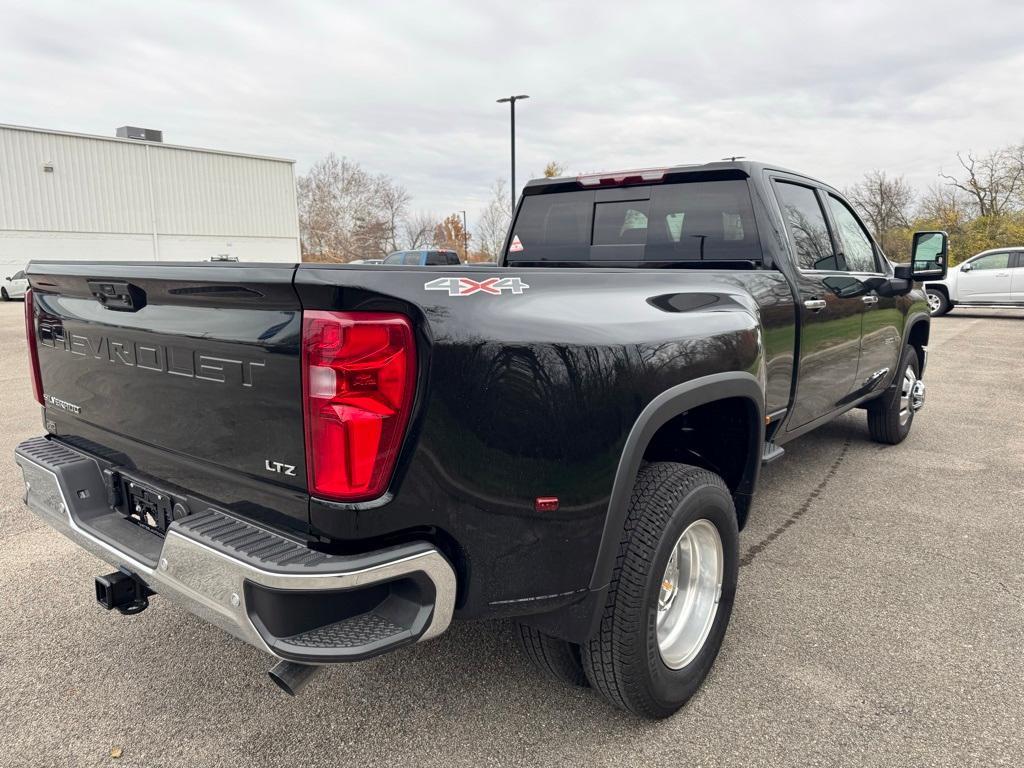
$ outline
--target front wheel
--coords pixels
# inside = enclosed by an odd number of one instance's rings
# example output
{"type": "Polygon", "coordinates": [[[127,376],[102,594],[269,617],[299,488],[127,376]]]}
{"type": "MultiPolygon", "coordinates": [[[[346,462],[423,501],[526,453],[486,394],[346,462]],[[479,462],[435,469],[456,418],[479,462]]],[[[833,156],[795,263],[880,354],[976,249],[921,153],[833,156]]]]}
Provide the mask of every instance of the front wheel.
{"type": "Polygon", "coordinates": [[[643,717],[662,718],[673,714],[694,695],[709,671],[719,651],[730,618],[738,574],[738,536],[736,512],[730,492],[718,475],[697,467],[668,462],[647,464],[638,473],[604,612],[597,634],[582,646],[581,661],[590,684],[616,706],[643,717]]]}
{"type": "Polygon", "coordinates": [[[924,385],[920,378],[920,367],[917,353],[914,347],[907,345],[904,350],[896,382],[880,397],[870,402],[867,407],[868,424],[871,437],[874,441],[893,445],[902,442],[910,432],[916,411],[922,407],[924,402],[924,385]]]}
{"type": "Polygon", "coordinates": [[[948,298],[942,291],[930,288],[925,291],[930,315],[935,316],[940,316],[949,312],[952,307],[948,298]]]}
{"type": "Polygon", "coordinates": [[[0,297],[4,301],[10,301],[10,297],[6,289],[7,288],[0,288],[0,297]]]}

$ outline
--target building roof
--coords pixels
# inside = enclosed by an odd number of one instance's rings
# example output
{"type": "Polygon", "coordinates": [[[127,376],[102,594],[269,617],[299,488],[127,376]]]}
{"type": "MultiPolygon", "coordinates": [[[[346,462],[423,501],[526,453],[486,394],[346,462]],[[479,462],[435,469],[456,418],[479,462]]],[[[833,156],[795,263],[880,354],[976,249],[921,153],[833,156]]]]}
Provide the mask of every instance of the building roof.
{"type": "Polygon", "coordinates": [[[156,142],[149,142],[142,140],[113,136],[97,135],[66,131],[0,123],[0,130],[4,129],[43,134],[123,143],[137,145],[151,145],[163,148],[222,155],[294,164],[296,160],[285,158],[197,147],[156,142]]]}

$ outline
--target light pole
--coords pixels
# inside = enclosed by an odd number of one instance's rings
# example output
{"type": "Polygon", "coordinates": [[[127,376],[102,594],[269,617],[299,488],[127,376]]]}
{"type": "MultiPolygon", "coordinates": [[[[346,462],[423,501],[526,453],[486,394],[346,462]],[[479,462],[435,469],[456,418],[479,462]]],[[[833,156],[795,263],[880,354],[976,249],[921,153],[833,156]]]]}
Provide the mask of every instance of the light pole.
{"type": "Polygon", "coordinates": [[[467,224],[466,211],[462,210],[461,212],[463,220],[463,258],[468,261],[468,228],[467,224]]]}
{"type": "Polygon", "coordinates": [[[498,99],[497,103],[510,103],[511,129],[511,204],[510,213],[514,212],[516,200],[515,164],[515,101],[529,98],[529,95],[514,95],[509,97],[498,99]]]}

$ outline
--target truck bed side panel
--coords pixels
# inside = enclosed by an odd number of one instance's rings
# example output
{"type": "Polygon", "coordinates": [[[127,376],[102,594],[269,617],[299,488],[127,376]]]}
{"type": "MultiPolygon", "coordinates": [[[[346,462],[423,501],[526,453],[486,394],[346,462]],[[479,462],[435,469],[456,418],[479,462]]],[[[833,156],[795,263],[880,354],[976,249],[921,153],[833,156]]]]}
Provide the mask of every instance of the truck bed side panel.
{"type": "Polygon", "coordinates": [[[388,502],[361,508],[311,501],[311,523],[315,532],[346,540],[385,535],[401,529],[434,528],[457,535],[470,590],[463,598],[463,615],[500,610],[538,611],[547,602],[571,599],[589,585],[616,468],[627,436],[639,413],[654,397],[680,382],[723,371],[746,371],[762,380],[769,395],[768,408],[786,406],[791,385],[794,311],[791,289],[776,271],[617,270],[576,268],[488,269],[470,267],[374,270],[304,265],[296,273],[296,287],[305,307],[403,311],[413,318],[425,352],[417,409],[388,502]],[[522,293],[477,291],[465,296],[427,288],[429,282],[460,275],[479,281],[492,277],[519,277],[527,286],[522,293]],[[558,512],[535,512],[537,496],[558,496],[558,512]]]}

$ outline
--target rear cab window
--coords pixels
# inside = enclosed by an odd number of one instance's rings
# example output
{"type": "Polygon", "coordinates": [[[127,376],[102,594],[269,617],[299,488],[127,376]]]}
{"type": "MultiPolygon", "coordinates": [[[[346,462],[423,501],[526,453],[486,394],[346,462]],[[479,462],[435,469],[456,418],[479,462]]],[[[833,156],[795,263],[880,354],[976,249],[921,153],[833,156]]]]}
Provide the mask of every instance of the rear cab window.
{"type": "Polygon", "coordinates": [[[763,260],[747,179],[725,178],[712,180],[676,181],[661,184],[565,191],[525,195],[510,238],[511,246],[506,256],[508,264],[605,264],[647,266],[700,265],[705,262],[740,262],[758,264],[763,260]]]}

